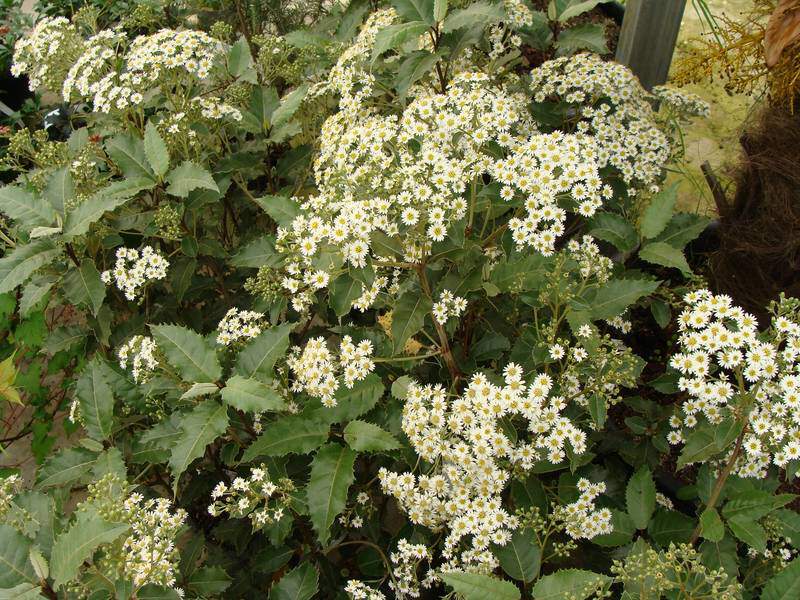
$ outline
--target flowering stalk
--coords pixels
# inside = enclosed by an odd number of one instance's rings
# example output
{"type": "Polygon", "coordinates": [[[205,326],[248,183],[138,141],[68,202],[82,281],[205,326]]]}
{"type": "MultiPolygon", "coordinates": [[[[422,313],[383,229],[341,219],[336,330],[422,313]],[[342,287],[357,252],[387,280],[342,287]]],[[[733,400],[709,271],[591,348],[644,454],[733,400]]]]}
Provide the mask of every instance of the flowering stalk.
{"type": "MultiPolygon", "coordinates": [[[[439,339],[441,352],[454,383],[456,383],[462,376],[461,372],[453,356],[449,343],[448,337],[443,325],[434,319],[434,323],[439,339]]],[[[416,268],[422,289],[426,296],[433,299],[430,284],[425,273],[425,265],[421,264],[416,268]]]]}
{"type": "MultiPolygon", "coordinates": [[[[747,426],[746,423],[741,432],[737,438],[734,449],[728,461],[718,477],[713,488],[707,504],[705,510],[714,509],[724,486],[728,478],[732,472],[741,452],[744,439],[747,432],[747,426]]],[[[696,543],[700,536],[702,527],[699,521],[693,532],[689,542],[692,545],[696,543]]]]}

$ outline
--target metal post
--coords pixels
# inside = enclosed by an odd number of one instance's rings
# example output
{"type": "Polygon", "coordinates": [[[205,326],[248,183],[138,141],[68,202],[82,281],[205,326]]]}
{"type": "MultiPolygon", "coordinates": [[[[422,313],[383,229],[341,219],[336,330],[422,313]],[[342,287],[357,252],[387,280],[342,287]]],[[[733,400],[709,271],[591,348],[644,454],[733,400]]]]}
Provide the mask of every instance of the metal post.
{"type": "Polygon", "coordinates": [[[686,3],[686,0],[627,0],[624,19],[616,54],[617,61],[628,66],[639,78],[644,87],[648,89],[666,82],[686,3]]]}

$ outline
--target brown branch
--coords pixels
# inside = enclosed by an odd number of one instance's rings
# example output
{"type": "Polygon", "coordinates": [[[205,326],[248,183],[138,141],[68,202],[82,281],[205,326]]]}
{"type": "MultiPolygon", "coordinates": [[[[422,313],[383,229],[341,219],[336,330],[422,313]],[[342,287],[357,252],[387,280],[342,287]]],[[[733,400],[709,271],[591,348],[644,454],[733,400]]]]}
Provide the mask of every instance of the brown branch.
{"type": "Polygon", "coordinates": [[[710,189],[717,208],[718,213],[721,214],[725,211],[727,204],[727,199],[721,184],[712,169],[709,162],[706,161],[702,163],[701,168],[703,174],[710,189]]]}

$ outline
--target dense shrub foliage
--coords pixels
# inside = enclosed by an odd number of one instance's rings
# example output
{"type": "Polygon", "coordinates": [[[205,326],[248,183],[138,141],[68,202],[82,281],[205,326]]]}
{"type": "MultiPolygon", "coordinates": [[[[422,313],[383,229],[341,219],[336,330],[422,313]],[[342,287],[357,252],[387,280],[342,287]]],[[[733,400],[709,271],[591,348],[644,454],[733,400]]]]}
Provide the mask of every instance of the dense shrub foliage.
{"type": "Polygon", "coordinates": [[[572,599],[589,598],[798,598],[800,523],[789,488],[800,461],[800,304],[784,297],[770,308],[775,319],[760,325],[728,297],[705,290],[701,264],[689,263],[684,249],[705,230],[707,219],[675,210],[675,189],[664,183],[670,163],[681,154],[681,128],[708,110],[700,101],[666,88],[647,93],[625,67],[580,50],[604,51],[603,27],[573,21],[600,3],[554,0],[545,14],[521,1],[394,0],[282,9],[283,20],[253,19],[256,3],[236,2],[237,19],[208,22],[216,7],[157,10],[152,3],[116,13],[46,16],[16,46],[13,70],[71,107],[66,127],[13,131],[5,161],[17,180],[0,191],[5,253],[0,262],[0,310],[6,331],[0,385],[7,415],[26,414],[36,473],[6,472],[0,483],[0,596],[19,598],[361,598],[572,599]],[[557,57],[537,65],[524,58],[530,48],[547,49],[557,57]],[[62,415],[68,438],[54,451],[53,422],[62,415]]]}

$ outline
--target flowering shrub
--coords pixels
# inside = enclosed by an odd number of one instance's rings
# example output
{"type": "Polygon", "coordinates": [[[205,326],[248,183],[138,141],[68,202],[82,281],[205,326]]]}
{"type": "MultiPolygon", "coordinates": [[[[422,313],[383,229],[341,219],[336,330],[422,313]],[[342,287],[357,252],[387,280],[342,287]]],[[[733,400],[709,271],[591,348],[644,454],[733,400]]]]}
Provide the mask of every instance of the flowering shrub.
{"type": "MultiPolygon", "coordinates": [[[[35,472],[4,471],[0,492],[0,586],[8,597],[93,598],[435,598],[778,598],[799,575],[797,520],[788,486],[798,466],[797,386],[798,304],[787,298],[775,306],[776,319],[765,332],[730,300],[702,289],[702,264],[690,264],[684,250],[708,225],[700,216],[675,211],[675,190],[664,183],[670,161],[680,154],[681,127],[707,107],[676,91],[646,92],[625,67],[582,53],[527,68],[520,47],[547,18],[520,1],[488,2],[398,1],[325,5],[285,36],[219,21],[204,28],[128,19],[101,31],[59,17],[43,19],[17,49],[15,68],[64,100],[88,105],[65,139],[23,129],[12,135],[6,164],[17,180],[0,190],[5,255],[0,260],[0,307],[11,323],[36,310],[42,319],[41,349],[65,393],[53,395],[67,434],[58,450],[39,452],[35,472]]],[[[23,403],[27,373],[16,324],[0,365],[0,394],[11,403],[23,403]]],[[[551,20],[581,13],[573,9],[555,1],[551,20]]]]}

